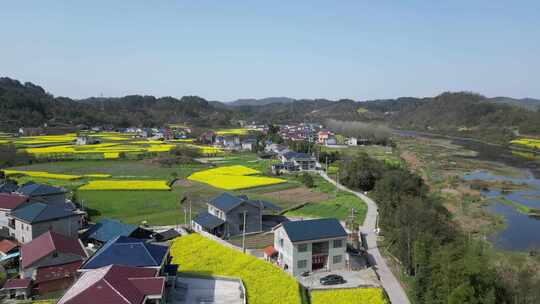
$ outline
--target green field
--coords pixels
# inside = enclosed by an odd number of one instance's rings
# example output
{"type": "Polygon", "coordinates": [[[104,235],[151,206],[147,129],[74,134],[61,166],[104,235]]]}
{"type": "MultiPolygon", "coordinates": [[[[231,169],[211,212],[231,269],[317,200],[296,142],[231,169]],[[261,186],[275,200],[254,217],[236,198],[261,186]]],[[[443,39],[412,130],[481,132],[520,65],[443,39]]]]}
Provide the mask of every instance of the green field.
{"type": "MultiPolygon", "coordinates": [[[[104,217],[116,218],[127,223],[138,224],[145,220],[150,225],[171,225],[184,223],[184,211],[179,206],[179,200],[186,195],[192,201],[192,217],[206,208],[206,202],[224,191],[199,182],[185,180],[185,178],[194,172],[209,168],[211,164],[218,166],[243,165],[266,173],[275,160],[258,160],[254,153],[233,153],[214,159],[208,164],[200,164],[164,167],[152,163],[147,160],[87,160],[40,163],[13,168],[17,170],[44,171],[51,173],[80,175],[89,174],[111,174],[113,179],[125,179],[129,180],[152,179],[172,180],[174,175],[180,179],[173,187],[171,191],[85,191],[76,189],[95,178],[84,178],[71,181],[40,178],[24,176],[15,178],[20,182],[33,181],[63,187],[70,191],[69,196],[74,195],[77,202],[84,205],[93,222],[104,217]]],[[[314,176],[315,187],[302,191],[328,193],[327,199],[309,204],[300,209],[287,213],[292,216],[319,217],[335,217],[345,221],[353,206],[358,212],[358,222],[363,220],[366,207],[356,196],[340,191],[335,197],[335,188],[318,176],[314,176]]],[[[296,197],[278,198],[269,194],[281,191],[303,187],[295,175],[281,175],[280,178],[287,179],[286,183],[230,192],[234,194],[245,194],[254,199],[264,199],[269,200],[285,209],[299,205],[296,197]]],[[[102,178],[96,180],[108,180],[102,178]]]]}
{"type": "Polygon", "coordinates": [[[367,207],[364,202],[354,195],[348,192],[342,191],[338,191],[336,197],[336,187],[329,183],[320,176],[314,176],[315,187],[311,190],[330,194],[333,198],[320,202],[314,203],[310,203],[303,207],[286,213],[286,215],[291,216],[318,217],[334,217],[341,220],[346,220],[351,213],[351,208],[354,208],[356,212],[356,222],[362,224],[367,211],[367,207]]]}

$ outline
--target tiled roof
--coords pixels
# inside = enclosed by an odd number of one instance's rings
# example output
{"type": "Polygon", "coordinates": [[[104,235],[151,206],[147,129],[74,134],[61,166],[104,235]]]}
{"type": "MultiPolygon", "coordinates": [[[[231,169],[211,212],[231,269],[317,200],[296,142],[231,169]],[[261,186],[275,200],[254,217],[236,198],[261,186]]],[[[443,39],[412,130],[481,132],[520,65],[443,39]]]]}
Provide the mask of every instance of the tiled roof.
{"type": "Polygon", "coordinates": [[[328,239],[342,237],[346,237],[347,234],[343,227],[337,219],[331,218],[324,219],[318,219],[299,221],[292,221],[281,224],[292,242],[297,242],[321,239],[328,239]]]}
{"type": "Polygon", "coordinates": [[[235,196],[231,194],[225,192],[214,198],[210,200],[209,204],[225,212],[226,213],[230,211],[238,206],[244,202],[246,202],[254,206],[262,209],[265,205],[265,203],[261,201],[257,201],[249,200],[247,196],[243,195],[235,196]]]}
{"type": "Polygon", "coordinates": [[[85,233],[85,237],[99,241],[104,243],[119,236],[130,236],[138,227],[134,225],[126,224],[114,219],[102,219],[93,226],[85,233]]]}
{"type": "Polygon", "coordinates": [[[74,211],[53,205],[42,203],[37,202],[35,203],[30,203],[20,207],[14,210],[11,214],[12,217],[16,218],[29,223],[34,223],[41,222],[67,217],[73,216],[75,215],[74,211]]]}
{"type": "Polygon", "coordinates": [[[61,188],[51,186],[43,184],[39,184],[31,182],[28,182],[21,186],[17,191],[18,192],[30,197],[37,196],[43,196],[66,193],[66,190],[61,188]]]}
{"type": "Polygon", "coordinates": [[[288,159],[314,159],[314,157],[313,157],[308,154],[304,153],[301,153],[290,151],[282,155],[288,159]]]}
{"type": "Polygon", "coordinates": [[[225,223],[223,220],[207,212],[200,212],[193,220],[194,222],[209,230],[213,229],[225,223]]]}
{"type": "Polygon", "coordinates": [[[11,180],[9,180],[0,184],[0,193],[10,193],[15,191],[19,188],[18,187],[17,183],[11,180]]]}
{"type": "Polygon", "coordinates": [[[37,284],[49,281],[57,280],[67,278],[74,277],[82,263],[82,261],[77,261],[71,263],[53,266],[43,267],[38,267],[35,279],[35,283],[37,284]]]}
{"type": "Polygon", "coordinates": [[[11,279],[7,281],[4,285],[2,289],[6,290],[9,289],[17,289],[26,288],[30,287],[31,281],[31,279],[27,278],[25,279],[11,279]]]}
{"type": "Polygon", "coordinates": [[[168,251],[167,247],[160,245],[148,243],[143,240],[139,239],[120,236],[106,243],[89,259],[81,266],[81,269],[95,269],[113,264],[138,267],[159,267],[162,263],[168,251]]]}
{"type": "Polygon", "coordinates": [[[25,202],[28,201],[28,197],[22,195],[6,193],[0,193],[0,209],[4,209],[11,210],[16,208],[25,202]]]}
{"type": "Polygon", "coordinates": [[[157,270],[152,269],[114,265],[110,265],[83,273],[79,279],[64,295],[58,302],[58,304],[76,304],[99,303],[132,304],[141,304],[146,296],[162,296],[165,283],[164,277],[155,277],[157,270]]]}
{"type": "Polygon", "coordinates": [[[32,241],[21,246],[21,261],[23,269],[28,267],[37,261],[50,254],[56,251],[56,252],[80,257],[80,260],[84,260],[87,256],[87,255],[78,239],[72,238],[50,231],[47,232],[32,240],[32,241]]]}
{"type": "Polygon", "coordinates": [[[6,254],[18,247],[18,244],[16,242],[5,239],[1,241],[0,242],[0,252],[4,254],[6,254]]]}

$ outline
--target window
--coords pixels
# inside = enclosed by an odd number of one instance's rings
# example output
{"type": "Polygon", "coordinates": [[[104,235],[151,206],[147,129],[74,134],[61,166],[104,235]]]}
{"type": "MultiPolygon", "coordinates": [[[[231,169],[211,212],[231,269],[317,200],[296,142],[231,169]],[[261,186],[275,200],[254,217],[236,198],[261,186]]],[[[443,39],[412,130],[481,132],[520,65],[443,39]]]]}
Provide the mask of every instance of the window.
{"type": "Polygon", "coordinates": [[[307,260],[301,260],[297,261],[297,268],[302,269],[307,268],[307,260]]]}
{"type": "Polygon", "coordinates": [[[308,250],[307,246],[308,248],[307,244],[299,244],[298,247],[298,252],[305,252],[308,250]]]}
{"type": "Polygon", "coordinates": [[[341,240],[334,240],[333,243],[333,248],[339,248],[343,247],[343,241],[341,240]]]}
{"type": "Polygon", "coordinates": [[[337,256],[333,256],[333,264],[338,264],[342,262],[342,255],[335,255],[337,256]]]}
{"type": "Polygon", "coordinates": [[[239,228],[239,231],[243,232],[244,230],[244,225],[242,224],[240,224],[238,230],[239,228]]]}
{"type": "Polygon", "coordinates": [[[284,240],[283,239],[279,239],[279,245],[282,249],[284,245],[284,240]]]}

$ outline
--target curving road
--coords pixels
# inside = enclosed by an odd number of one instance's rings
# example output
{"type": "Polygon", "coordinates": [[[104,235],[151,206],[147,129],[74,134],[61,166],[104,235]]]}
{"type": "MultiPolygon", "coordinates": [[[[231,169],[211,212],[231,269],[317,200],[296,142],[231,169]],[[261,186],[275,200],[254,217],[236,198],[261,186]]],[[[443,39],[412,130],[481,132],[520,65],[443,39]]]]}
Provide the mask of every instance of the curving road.
{"type": "MultiPolygon", "coordinates": [[[[409,304],[410,302],[404,290],[386,263],[379,250],[377,244],[377,235],[375,231],[377,222],[378,212],[378,208],[376,204],[373,200],[362,193],[351,190],[341,184],[337,184],[337,187],[341,190],[352,193],[365,202],[367,206],[367,213],[360,232],[364,235],[367,242],[367,250],[370,261],[380,278],[382,285],[390,299],[391,303],[396,304],[409,304]]],[[[329,177],[325,172],[319,171],[320,175],[329,182],[336,185],[336,182],[329,177]]]]}

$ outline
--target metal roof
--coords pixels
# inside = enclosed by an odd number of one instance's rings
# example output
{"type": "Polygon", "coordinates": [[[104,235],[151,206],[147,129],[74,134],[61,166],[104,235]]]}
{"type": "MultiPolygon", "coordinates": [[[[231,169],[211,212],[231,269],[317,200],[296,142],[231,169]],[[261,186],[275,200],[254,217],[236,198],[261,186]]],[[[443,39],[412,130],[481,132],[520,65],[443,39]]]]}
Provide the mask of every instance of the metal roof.
{"type": "Polygon", "coordinates": [[[168,247],[155,244],[148,243],[143,240],[121,236],[120,236],[106,243],[89,259],[81,266],[81,269],[94,269],[113,264],[138,267],[159,267],[161,264],[168,251],[168,247]]]}
{"type": "Polygon", "coordinates": [[[39,203],[30,203],[19,208],[14,210],[11,214],[11,217],[19,219],[29,223],[34,223],[47,221],[77,215],[73,211],[56,206],[37,202],[39,203]]]}
{"type": "Polygon", "coordinates": [[[31,182],[28,182],[19,187],[17,191],[18,192],[30,197],[35,196],[42,196],[67,193],[66,192],[66,190],[61,188],[51,186],[43,184],[39,184],[31,182]]]}
{"type": "Polygon", "coordinates": [[[280,208],[271,203],[257,200],[249,200],[247,196],[243,195],[235,196],[226,192],[210,200],[209,204],[225,212],[226,213],[232,210],[244,202],[245,202],[261,209],[271,209],[278,210],[275,208],[280,208]]]}
{"type": "Polygon", "coordinates": [[[329,239],[333,238],[348,237],[346,232],[338,220],[333,218],[327,218],[323,219],[318,219],[299,221],[292,221],[281,224],[292,242],[297,242],[321,239],[329,239]]]}
{"type": "Polygon", "coordinates": [[[207,212],[201,212],[192,220],[196,223],[209,230],[213,229],[225,223],[223,220],[207,212]]]}
{"type": "Polygon", "coordinates": [[[99,221],[94,225],[88,229],[84,237],[96,240],[100,242],[104,243],[119,236],[129,236],[139,228],[134,225],[124,223],[118,220],[105,218],[99,221]]]}

